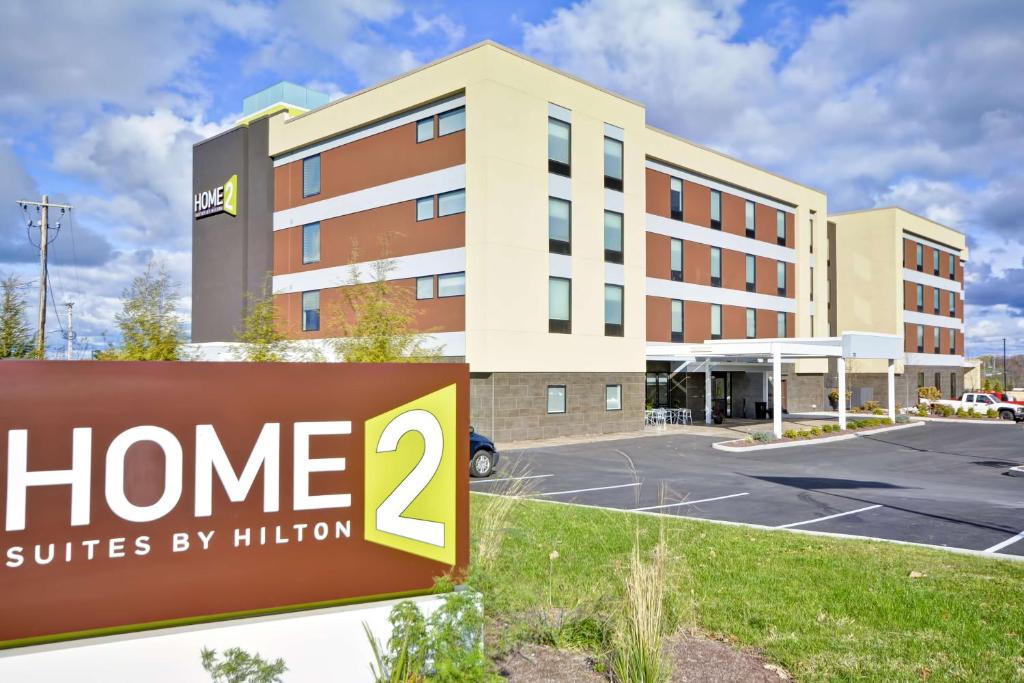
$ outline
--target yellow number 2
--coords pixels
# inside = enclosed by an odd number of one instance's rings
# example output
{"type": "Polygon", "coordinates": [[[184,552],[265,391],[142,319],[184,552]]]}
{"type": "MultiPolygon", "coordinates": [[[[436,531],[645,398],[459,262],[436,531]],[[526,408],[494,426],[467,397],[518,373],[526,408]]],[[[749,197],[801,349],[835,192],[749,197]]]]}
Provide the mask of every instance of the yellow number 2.
{"type": "Polygon", "coordinates": [[[451,385],[367,421],[365,425],[365,476],[364,537],[368,541],[450,565],[455,565],[456,445],[455,439],[456,387],[451,385]]]}

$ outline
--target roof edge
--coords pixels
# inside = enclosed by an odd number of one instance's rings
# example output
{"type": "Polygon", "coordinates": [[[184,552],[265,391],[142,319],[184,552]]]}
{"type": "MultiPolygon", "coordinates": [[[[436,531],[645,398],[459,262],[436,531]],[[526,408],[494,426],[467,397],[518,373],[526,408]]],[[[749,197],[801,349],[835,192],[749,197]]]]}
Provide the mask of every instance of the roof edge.
{"type": "Polygon", "coordinates": [[[880,211],[899,211],[914,217],[963,236],[966,238],[966,232],[938,222],[934,220],[895,205],[888,205],[890,206],[874,207],[863,209],[832,213],[828,213],[828,218],[843,216],[880,211]]]}

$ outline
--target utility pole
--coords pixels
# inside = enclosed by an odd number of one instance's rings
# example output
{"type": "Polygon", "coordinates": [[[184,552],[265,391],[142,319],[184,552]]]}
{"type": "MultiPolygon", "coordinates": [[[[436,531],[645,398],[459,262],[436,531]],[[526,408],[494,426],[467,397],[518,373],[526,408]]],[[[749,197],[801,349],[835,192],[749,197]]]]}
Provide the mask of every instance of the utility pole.
{"type": "Polygon", "coordinates": [[[1006,338],[1002,338],[1003,348],[1003,390],[1008,391],[1010,387],[1007,383],[1007,369],[1006,348],[1006,338]]]}
{"type": "Polygon", "coordinates": [[[66,331],[67,337],[66,360],[73,360],[73,341],[74,339],[72,311],[74,304],[73,302],[65,302],[67,318],[67,329],[66,331]]]}
{"type": "MultiPolygon", "coordinates": [[[[26,213],[29,206],[37,206],[40,211],[40,220],[38,226],[40,230],[40,282],[39,305],[37,329],[37,357],[41,359],[45,358],[45,334],[48,260],[49,231],[48,216],[50,208],[60,208],[62,215],[71,209],[71,205],[55,204],[50,204],[48,195],[44,194],[41,202],[19,200],[18,203],[26,213]]],[[[59,233],[60,224],[58,221],[56,228],[59,233]]],[[[28,227],[33,227],[31,219],[28,227]]]]}

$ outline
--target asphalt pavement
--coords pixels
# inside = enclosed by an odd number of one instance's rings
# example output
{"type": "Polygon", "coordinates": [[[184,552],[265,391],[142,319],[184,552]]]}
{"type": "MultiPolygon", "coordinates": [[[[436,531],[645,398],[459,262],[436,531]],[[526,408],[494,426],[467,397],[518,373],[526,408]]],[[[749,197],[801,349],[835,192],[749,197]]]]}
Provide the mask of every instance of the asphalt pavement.
{"type": "Polygon", "coordinates": [[[696,518],[895,540],[1024,557],[1024,478],[1007,476],[1008,468],[1024,464],[1024,425],[927,424],[833,443],[739,453],[711,449],[714,437],[672,434],[503,452],[498,471],[488,480],[472,480],[471,491],[503,493],[514,479],[524,477],[530,495],[541,499],[696,518]]]}

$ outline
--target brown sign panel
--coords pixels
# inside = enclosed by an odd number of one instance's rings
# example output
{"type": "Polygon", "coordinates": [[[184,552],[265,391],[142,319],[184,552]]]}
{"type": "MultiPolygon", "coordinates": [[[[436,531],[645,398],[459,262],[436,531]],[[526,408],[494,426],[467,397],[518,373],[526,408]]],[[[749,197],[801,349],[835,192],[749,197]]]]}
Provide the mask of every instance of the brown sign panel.
{"type": "Polygon", "coordinates": [[[0,367],[0,647],[55,639],[429,591],[438,576],[464,572],[468,562],[468,367],[462,364],[290,364],[9,361],[0,367]]]}

